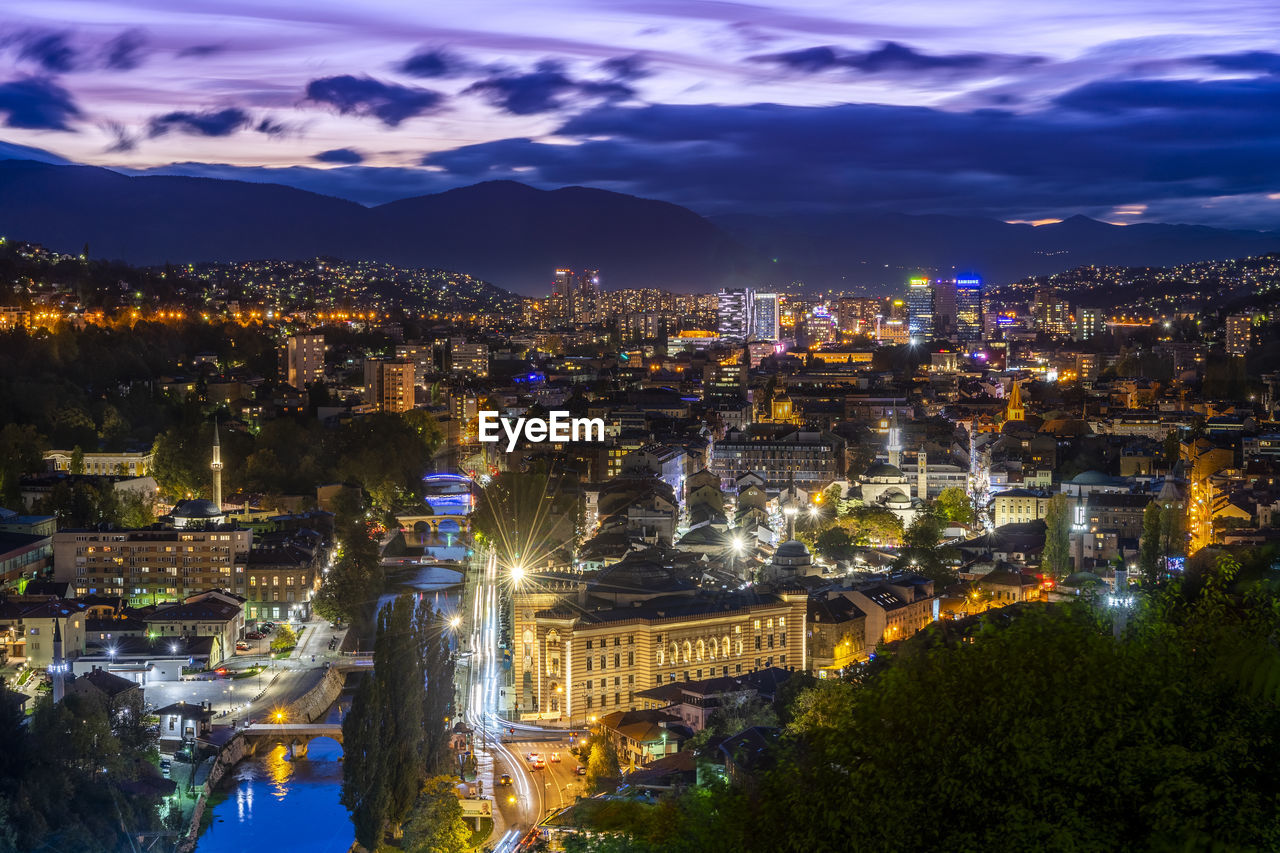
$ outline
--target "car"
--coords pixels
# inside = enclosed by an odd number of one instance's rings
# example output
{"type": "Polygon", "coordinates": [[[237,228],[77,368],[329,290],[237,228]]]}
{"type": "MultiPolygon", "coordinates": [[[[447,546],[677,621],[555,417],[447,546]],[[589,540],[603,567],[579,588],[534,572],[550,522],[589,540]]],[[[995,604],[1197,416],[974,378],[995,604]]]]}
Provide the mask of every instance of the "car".
{"type": "Polygon", "coordinates": [[[499,779],[499,786],[508,786],[512,785],[512,780],[510,774],[502,774],[499,779]]]}
{"type": "Polygon", "coordinates": [[[235,647],[237,651],[247,651],[251,649],[251,645],[247,642],[243,641],[238,641],[235,647]]]}
{"type": "Polygon", "coordinates": [[[552,752],[550,755],[550,761],[558,764],[561,760],[559,752],[552,752]]]}
{"type": "Polygon", "coordinates": [[[575,769],[576,775],[582,776],[586,775],[586,768],[581,765],[577,765],[575,769]]]}
{"type": "Polygon", "coordinates": [[[256,632],[250,632],[245,635],[245,638],[249,640],[260,640],[264,638],[264,635],[255,631],[256,632]]]}

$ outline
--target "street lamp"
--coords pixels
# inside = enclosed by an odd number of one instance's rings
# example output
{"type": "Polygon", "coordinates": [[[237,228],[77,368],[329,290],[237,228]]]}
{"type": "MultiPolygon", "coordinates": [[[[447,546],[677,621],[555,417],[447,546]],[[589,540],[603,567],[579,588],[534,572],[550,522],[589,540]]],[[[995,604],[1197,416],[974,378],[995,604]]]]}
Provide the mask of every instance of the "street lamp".
{"type": "Polygon", "coordinates": [[[511,579],[514,585],[519,586],[526,576],[526,569],[521,565],[515,565],[511,567],[510,572],[511,579]]]}
{"type": "Polygon", "coordinates": [[[456,630],[460,627],[462,620],[460,616],[456,615],[450,618],[448,624],[451,629],[456,630]]]}

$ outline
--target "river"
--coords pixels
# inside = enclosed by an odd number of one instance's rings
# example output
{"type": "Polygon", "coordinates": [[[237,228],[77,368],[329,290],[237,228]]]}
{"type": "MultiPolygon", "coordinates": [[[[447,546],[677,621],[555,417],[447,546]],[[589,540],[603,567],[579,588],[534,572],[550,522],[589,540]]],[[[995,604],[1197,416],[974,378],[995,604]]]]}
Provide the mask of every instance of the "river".
{"type": "MultiPolygon", "coordinates": [[[[199,839],[196,853],[243,853],[248,850],[275,853],[347,853],[355,838],[347,811],[340,803],[342,780],[342,747],[333,740],[322,738],[311,741],[306,758],[290,761],[282,745],[237,765],[218,787],[227,796],[212,809],[212,823],[199,839]]],[[[380,607],[401,593],[418,592],[425,602],[450,614],[457,606],[456,572],[425,567],[394,574],[392,588],[379,600],[380,607]]],[[[329,710],[326,720],[339,723],[350,706],[353,692],[349,687],[329,710]]]]}

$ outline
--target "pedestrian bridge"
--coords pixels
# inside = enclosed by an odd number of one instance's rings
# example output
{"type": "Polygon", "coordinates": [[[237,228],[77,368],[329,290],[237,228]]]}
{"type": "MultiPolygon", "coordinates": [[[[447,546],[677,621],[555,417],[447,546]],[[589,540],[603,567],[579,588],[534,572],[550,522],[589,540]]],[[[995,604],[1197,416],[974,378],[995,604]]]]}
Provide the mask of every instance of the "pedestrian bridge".
{"type": "Polygon", "coordinates": [[[339,744],[343,744],[342,725],[337,723],[253,723],[241,730],[246,743],[246,755],[254,755],[260,745],[284,744],[293,759],[306,757],[308,746],[312,740],[323,737],[336,740],[339,744]]]}

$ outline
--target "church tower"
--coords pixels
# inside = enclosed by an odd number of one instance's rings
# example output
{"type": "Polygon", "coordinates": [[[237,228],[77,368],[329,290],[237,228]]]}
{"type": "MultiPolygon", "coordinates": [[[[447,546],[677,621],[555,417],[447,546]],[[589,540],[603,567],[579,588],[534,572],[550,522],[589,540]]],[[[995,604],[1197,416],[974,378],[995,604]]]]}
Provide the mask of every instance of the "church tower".
{"type": "Polygon", "coordinates": [[[901,464],[901,456],[903,448],[900,428],[898,422],[896,405],[892,413],[887,442],[888,464],[898,468],[901,464]]]}
{"type": "Polygon", "coordinates": [[[212,503],[220,512],[222,508],[222,472],[223,464],[220,457],[220,443],[217,423],[215,419],[212,453],[212,458],[210,466],[213,474],[213,488],[212,503]]]}
{"type": "Polygon", "coordinates": [[[1020,389],[1020,384],[1016,379],[1012,385],[1008,402],[1006,409],[1005,421],[1021,421],[1025,420],[1025,408],[1023,404],[1020,389]]]}

